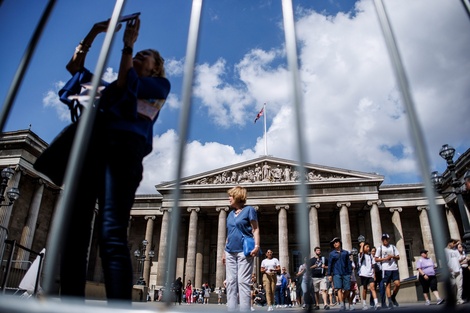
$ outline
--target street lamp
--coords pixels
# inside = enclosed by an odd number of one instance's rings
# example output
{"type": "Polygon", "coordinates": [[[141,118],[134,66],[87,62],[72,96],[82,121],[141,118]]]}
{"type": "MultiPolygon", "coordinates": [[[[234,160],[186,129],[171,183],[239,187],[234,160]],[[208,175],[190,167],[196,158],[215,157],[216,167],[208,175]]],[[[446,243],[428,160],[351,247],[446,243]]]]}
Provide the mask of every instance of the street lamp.
{"type": "Polygon", "coordinates": [[[455,194],[460,214],[463,227],[464,235],[462,239],[465,244],[466,249],[467,253],[470,253],[470,226],[462,195],[465,190],[461,182],[457,177],[455,170],[456,166],[453,160],[455,149],[446,144],[442,146],[439,154],[447,163],[447,169],[451,175],[451,179],[450,186],[452,187],[451,191],[447,191],[443,190],[443,177],[436,171],[432,172],[431,177],[432,182],[437,192],[443,195],[455,194]]]}
{"type": "Polygon", "coordinates": [[[1,173],[0,195],[0,206],[11,206],[14,202],[14,201],[18,199],[20,194],[18,188],[10,188],[6,193],[6,198],[5,195],[5,191],[8,184],[8,181],[14,176],[15,172],[12,168],[7,167],[2,170],[1,173]],[[2,203],[7,199],[7,197],[9,202],[5,204],[2,203]]]}
{"type": "MultiPolygon", "coordinates": [[[[134,250],[134,255],[138,262],[139,262],[140,270],[140,277],[136,283],[136,285],[141,285],[145,286],[146,284],[144,277],[144,263],[146,259],[145,251],[146,251],[148,245],[148,241],[144,239],[141,244],[139,249],[134,250]]],[[[148,256],[150,260],[154,257],[154,252],[155,251],[151,250],[148,252],[148,256]]]]}

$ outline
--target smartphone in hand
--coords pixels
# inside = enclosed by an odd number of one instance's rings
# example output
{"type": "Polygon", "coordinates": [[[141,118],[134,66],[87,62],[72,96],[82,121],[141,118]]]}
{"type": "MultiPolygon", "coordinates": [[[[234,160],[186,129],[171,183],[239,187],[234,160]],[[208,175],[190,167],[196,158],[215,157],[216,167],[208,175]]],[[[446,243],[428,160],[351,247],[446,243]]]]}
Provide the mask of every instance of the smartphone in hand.
{"type": "Polygon", "coordinates": [[[137,18],[141,13],[142,12],[138,12],[131,14],[122,16],[119,18],[118,23],[124,22],[137,18]]]}

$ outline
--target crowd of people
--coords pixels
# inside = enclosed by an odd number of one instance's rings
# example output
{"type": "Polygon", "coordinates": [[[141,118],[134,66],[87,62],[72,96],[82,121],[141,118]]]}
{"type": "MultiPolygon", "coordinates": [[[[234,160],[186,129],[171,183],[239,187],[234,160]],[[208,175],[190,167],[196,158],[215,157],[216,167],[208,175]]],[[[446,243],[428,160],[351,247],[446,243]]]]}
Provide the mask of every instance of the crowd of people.
{"type": "MultiPolygon", "coordinates": [[[[355,310],[357,305],[362,305],[362,310],[399,307],[397,296],[401,286],[398,264],[401,256],[396,246],[390,243],[390,234],[384,233],[381,237],[382,244],[376,247],[364,240],[359,242],[359,248],[356,253],[343,249],[341,238],[335,237],[330,242],[330,252],[324,255],[320,247],[315,247],[311,258],[304,258],[296,273],[291,275],[269,248],[265,252],[265,258],[261,261],[260,270],[262,284],[258,284],[258,280],[254,271],[254,257],[260,255],[260,240],[257,213],[253,207],[245,205],[247,193],[245,188],[238,186],[228,190],[232,210],[227,219],[227,236],[225,252],[222,260],[226,267],[227,278],[224,282],[224,287],[212,288],[206,283],[199,289],[194,289],[189,279],[184,289],[180,277],[175,283],[180,289],[181,297],[176,296],[176,302],[197,303],[207,303],[211,292],[216,292],[219,305],[223,304],[224,294],[229,311],[255,311],[257,306],[262,307],[267,306],[267,311],[272,311],[276,308],[300,307],[313,310],[323,309],[328,310],[333,306],[339,306],[340,311],[355,310]],[[243,246],[244,236],[253,236],[255,244],[247,250],[243,246]]],[[[445,252],[452,285],[455,289],[455,303],[462,304],[469,300],[469,260],[466,255],[462,244],[459,240],[449,239],[445,252]]],[[[440,305],[446,301],[440,296],[437,286],[437,265],[428,256],[428,250],[422,249],[416,264],[418,280],[422,287],[425,306],[431,304],[431,294],[435,299],[435,304],[440,305]]]]}

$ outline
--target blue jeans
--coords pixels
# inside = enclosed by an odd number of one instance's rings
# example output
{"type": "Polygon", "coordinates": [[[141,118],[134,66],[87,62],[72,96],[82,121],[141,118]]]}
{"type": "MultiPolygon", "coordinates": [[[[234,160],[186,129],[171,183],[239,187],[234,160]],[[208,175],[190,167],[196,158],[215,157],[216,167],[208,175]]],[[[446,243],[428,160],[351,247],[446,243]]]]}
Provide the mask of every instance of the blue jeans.
{"type": "Polygon", "coordinates": [[[106,293],[108,300],[125,300],[131,304],[133,287],[132,264],[128,246],[127,229],[136,191],[142,178],[143,167],[142,162],[145,152],[145,142],[143,138],[128,132],[113,132],[107,135],[102,132],[95,132],[89,145],[88,152],[79,179],[78,189],[76,191],[73,206],[69,208],[70,220],[67,230],[66,238],[63,243],[60,274],[61,296],[68,296],[84,298],[87,273],[87,265],[88,249],[92,232],[92,224],[97,199],[99,206],[98,213],[94,231],[98,234],[98,241],[105,282],[106,293]]]}
{"type": "Polygon", "coordinates": [[[284,305],[285,303],[284,290],[281,285],[276,285],[275,292],[275,304],[278,305],[284,305]]]}

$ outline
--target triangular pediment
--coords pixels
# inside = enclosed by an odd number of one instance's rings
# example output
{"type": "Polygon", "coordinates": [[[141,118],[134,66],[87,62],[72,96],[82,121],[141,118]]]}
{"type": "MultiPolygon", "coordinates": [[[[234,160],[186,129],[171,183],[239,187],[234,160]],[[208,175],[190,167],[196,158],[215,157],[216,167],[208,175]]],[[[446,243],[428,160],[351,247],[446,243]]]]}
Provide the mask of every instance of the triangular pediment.
{"type": "MultiPolygon", "coordinates": [[[[270,156],[263,156],[258,158],[240,163],[183,178],[181,181],[181,186],[207,185],[260,184],[299,183],[301,180],[296,162],[270,156]]],[[[306,172],[306,183],[334,181],[378,180],[383,181],[383,176],[376,174],[367,173],[311,164],[305,164],[306,172]]],[[[165,182],[156,186],[157,188],[167,188],[175,185],[175,181],[170,182],[165,182]]]]}

